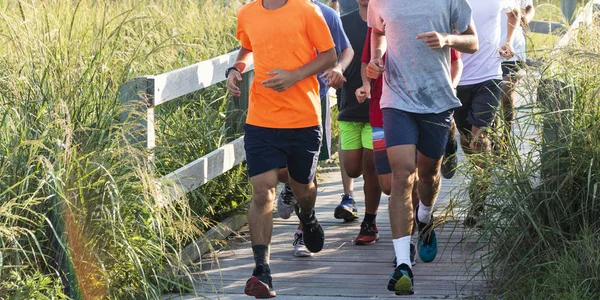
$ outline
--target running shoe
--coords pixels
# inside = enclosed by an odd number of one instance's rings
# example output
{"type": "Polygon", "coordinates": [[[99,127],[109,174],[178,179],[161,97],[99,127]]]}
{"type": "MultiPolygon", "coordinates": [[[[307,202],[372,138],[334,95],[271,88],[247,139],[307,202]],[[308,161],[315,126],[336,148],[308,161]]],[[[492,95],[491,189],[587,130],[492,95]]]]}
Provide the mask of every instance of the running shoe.
{"type": "Polygon", "coordinates": [[[430,262],[434,260],[436,256],[438,251],[437,238],[434,229],[434,220],[433,215],[427,224],[420,221],[417,214],[419,205],[418,204],[415,213],[415,218],[417,223],[419,234],[417,245],[419,256],[423,262],[430,262]]]}
{"type": "Polygon", "coordinates": [[[324,232],[316,217],[314,209],[309,212],[303,212],[301,207],[297,204],[293,207],[295,207],[295,211],[299,219],[303,226],[302,230],[303,232],[303,239],[306,247],[310,252],[315,253],[321,251],[324,245],[324,238],[325,240],[324,232]]]}
{"type": "Polygon", "coordinates": [[[294,248],[294,256],[299,257],[309,257],[313,255],[306,247],[304,243],[303,236],[303,234],[298,232],[294,234],[294,240],[293,244],[294,248]]]}
{"type": "Polygon", "coordinates": [[[343,219],[346,221],[353,221],[358,219],[359,217],[357,209],[355,205],[355,200],[351,196],[344,194],[342,197],[341,203],[335,208],[334,213],[334,217],[337,219],[343,219]]]}
{"type": "Polygon", "coordinates": [[[252,277],[247,281],[244,292],[247,296],[253,296],[258,299],[269,298],[276,297],[276,293],[273,288],[272,282],[272,278],[269,272],[265,272],[260,266],[254,269],[252,277]]]}
{"type": "Polygon", "coordinates": [[[294,206],[297,202],[291,190],[291,187],[286,183],[282,189],[278,197],[277,206],[277,211],[279,218],[286,219],[290,218],[291,214],[294,210],[294,206]]]}
{"type": "Polygon", "coordinates": [[[395,292],[396,295],[410,295],[414,294],[413,287],[414,283],[413,279],[413,275],[410,267],[406,264],[402,264],[397,266],[390,276],[388,283],[388,290],[395,292]]]}
{"type": "Polygon", "coordinates": [[[361,228],[358,236],[355,238],[354,243],[356,245],[365,245],[374,244],[379,239],[379,235],[377,227],[375,223],[367,223],[363,222],[361,225],[361,228]]]}

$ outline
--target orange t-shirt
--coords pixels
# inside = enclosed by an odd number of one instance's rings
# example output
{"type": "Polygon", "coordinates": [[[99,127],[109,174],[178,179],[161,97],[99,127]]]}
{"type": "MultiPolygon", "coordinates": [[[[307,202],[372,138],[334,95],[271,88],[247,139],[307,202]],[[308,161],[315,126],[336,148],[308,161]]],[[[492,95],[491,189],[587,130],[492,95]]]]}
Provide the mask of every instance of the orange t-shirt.
{"type": "Polygon", "coordinates": [[[264,87],[262,82],[274,76],[266,74],[276,68],[292,71],[308,63],[316,57],[316,51],[323,52],[329,50],[335,46],[326,23],[319,8],[315,5],[306,0],[288,0],[286,4],[280,8],[273,10],[266,10],[262,4],[263,0],[257,0],[242,7],[238,13],[237,35],[242,47],[252,51],[254,59],[254,81],[250,90],[248,113],[246,123],[251,125],[270,128],[302,128],[320,125],[321,120],[319,88],[316,76],[310,76],[297,82],[287,90],[280,92],[264,87]]]}

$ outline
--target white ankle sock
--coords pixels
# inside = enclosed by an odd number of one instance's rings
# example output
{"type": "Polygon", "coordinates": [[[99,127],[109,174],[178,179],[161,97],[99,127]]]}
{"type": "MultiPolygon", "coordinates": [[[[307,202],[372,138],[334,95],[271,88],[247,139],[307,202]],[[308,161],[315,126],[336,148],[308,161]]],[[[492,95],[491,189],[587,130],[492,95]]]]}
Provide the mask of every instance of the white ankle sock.
{"type": "Polygon", "coordinates": [[[403,263],[412,268],[411,262],[410,259],[410,246],[411,236],[405,236],[397,239],[393,239],[393,245],[397,260],[397,266],[401,265],[403,263]]]}
{"type": "Polygon", "coordinates": [[[431,218],[431,214],[433,207],[434,206],[425,206],[421,201],[419,204],[418,212],[417,210],[418,220],[421,222],[427,224],[430,222],[431,218]]]}

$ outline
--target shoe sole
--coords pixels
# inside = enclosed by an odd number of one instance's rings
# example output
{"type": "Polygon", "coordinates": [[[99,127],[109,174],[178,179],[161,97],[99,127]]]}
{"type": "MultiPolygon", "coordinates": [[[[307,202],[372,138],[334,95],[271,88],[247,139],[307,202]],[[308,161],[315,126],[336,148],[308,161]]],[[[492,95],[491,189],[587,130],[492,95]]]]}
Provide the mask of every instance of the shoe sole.
{"type": "Polygon", "coordinates": [[[359,219],[358,213],[355,213],[342,208],[343,207],[336,207],[334,211],[334,217],[337,219],[343,219],[348,222],[351,221],[353,221],[359,219]]]}
{"type": "Polygon", "coordinates": [[[379,239],[379,234],[377,234],[374,240],[370,242],[365,242],[354,240],[354,244],[357,245],[368,245],[375,244],[379,239]]]}
{"type": "Polygon", "coordinates": [[[297,257],[312,257],[313,255],[313,253],[294,253],[294,256],[297,257]]]}
{"type": "Polygon", "coordinates": [[[249,296],[253,296],[258,299],[271,298],[277,297],[275,291],[270,291],[268,285],[259,280],[258,278],[253,276],[246,284],[244,292],[249,296]]]}
{"type": "Polygon", "coordinates": [[[412,283],[412,281],[408,277],[403,274],[402,275],[399,279],[394,278],[390,278],[390,279],[388,283],[388,290],[391,291],[395,292],[396,295],[410,295],[414,294],[412,283]]]}

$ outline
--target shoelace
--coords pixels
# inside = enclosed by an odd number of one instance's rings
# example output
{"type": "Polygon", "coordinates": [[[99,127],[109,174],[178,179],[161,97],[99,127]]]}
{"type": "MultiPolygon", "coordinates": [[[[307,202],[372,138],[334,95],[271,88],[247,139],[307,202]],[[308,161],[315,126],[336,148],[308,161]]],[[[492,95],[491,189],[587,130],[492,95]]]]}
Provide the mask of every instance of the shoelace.
{"type": "Polygon", "coordinates": [[[372,224],[366,224],[362,223],[361,226],[361,230],[360,234],[364,234],[375,235],[375,232],[372,228],[372,224]]]}
{"type": "Polygon", "coordinates": [[[294,196],[292,192],[290,190],[286,189],[285,190],[282,196],[283,200],[282,202],[287,205],[291,205],[294,196]]]}
{"type": "Polygon", "coordinates": [[[299,245],[304,246],[303,236],[298,234],[296,234],[295,237],[295,239],[293,243],[293,246],[295,246],[299,244],[299,245]]]}

